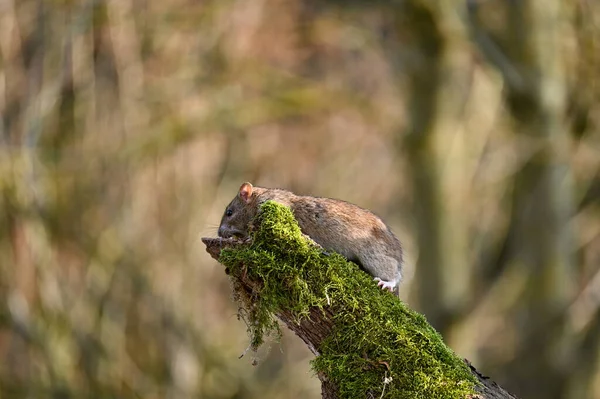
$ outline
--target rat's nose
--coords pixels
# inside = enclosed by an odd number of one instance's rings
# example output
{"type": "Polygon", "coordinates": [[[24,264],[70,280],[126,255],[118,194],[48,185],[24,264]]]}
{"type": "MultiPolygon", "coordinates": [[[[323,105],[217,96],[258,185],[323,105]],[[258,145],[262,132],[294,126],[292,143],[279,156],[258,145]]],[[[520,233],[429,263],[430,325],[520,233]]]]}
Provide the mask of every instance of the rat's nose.
{"type": "Polygon", "coordinates": [[[223,226],[220,226],[218,230],[218,235],[219,237],[223,237],[224,230],[223,226]]]}

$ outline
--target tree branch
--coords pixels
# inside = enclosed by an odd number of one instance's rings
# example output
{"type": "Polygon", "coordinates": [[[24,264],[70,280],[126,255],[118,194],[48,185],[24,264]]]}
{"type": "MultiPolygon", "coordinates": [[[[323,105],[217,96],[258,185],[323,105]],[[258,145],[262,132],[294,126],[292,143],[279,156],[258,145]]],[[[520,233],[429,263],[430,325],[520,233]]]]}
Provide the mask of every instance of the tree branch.
{"type": "MultiPolygon", "coordinates": [[[[267,306],[279,320],[303,340],[316,356],[312,365],[321,381],[323,398],[358,397],[378,397],[384,392],[384,397],[415,397],[506,399],[514,397],[475,369],[471,364],[456,357],[422,316],[408,309],[392,294],[380,291],[367,275],[336,254],[327,254],[303,237],[290,214],[282,216],[292,218],[292,224],[276,225],[279,214],[272,220],[259,222],[260,229],[253,239],[242,242],[234,239],[202,238],[208,253],[224,265],[232,280],[235,297],[246,311],[251,335],[262,334],[259,324],[265,322],[261,308],[267,306]],[[388,384],[383,383],[387,375],[392,379],[388,384]],[[422,384],[421,376],[428,381],[422,384]],[[284,227],[292,227],[291,232],[284,227]]],[[[253,343],[259,345],[263,341],[253,336],[253,343]]],[[[277,204],[274,209],[288,209],[277,204]]]]}

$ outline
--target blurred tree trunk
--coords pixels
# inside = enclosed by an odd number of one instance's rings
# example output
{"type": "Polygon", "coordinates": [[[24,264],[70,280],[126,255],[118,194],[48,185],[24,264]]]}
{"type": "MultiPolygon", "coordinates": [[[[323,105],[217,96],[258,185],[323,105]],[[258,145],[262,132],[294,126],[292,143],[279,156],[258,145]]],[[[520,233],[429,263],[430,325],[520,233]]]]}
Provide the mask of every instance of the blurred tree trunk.
{"type": "Polygon", "coordinates": [[[475,40],[485,55],[501,71],[505,85],[505,100],[515,122],[515,131],[523,148],[516,148],[520,156],[528,155],[527,160],[514,177],[512,219],[506,246],[506,260],[526,273],[529,280],[514,321],[520,333],[517,352],[522,354],[507,371],[515,391],[527,398],[561,398],[569,360],[569,349],[565,346],[568,341],[564,315],[573,291],[572,235],[569,223],[573,210],[572,187],[568,161],[569,143],[565,120],[565,85],[564,68],[560,45],[561,27],[564,23],[564,13],[559,0],[506,1],[506,30],[497,40],[491,40],[478,23],[477,7],[472,4],[471,17],[475,40]]]}
{"type": "Polygon", "coordinates": [[[469,53],[459,49],[467,45],[455,2],[445,2],[441,5],[431,8],[417,4],[396,10],[393,25],[393,33],[387,40],[391,62],[398,71],[398,75],[407,74],[409,119],[407,131],[399,135],[398,150],[407,155],[414,192],[413,203],[419,251],[418,261],[415,270],[418,307],[458,353],[472,359],[476,354],[472,348],[473,340],[465,338],[466,331],[460,328],[471,301],[473,269],[469,261],[468,224],[464,221],[468,203],[468,178],[464,129],[461,121],[472,69],[469,53]],[[407,43],[402,43],[403,37],[415,38],[408,46],[409,50],[401,50],[407,43]]]}
{"type": "Polygon", "coordinates": [[[600,309],[597,309],[595,315],[590,324],[578,350],[577,355],[577,360],[572,371],[571,376],[567,382],[568,386],[564,397],[573,399],[580,398],[592,399],[598,397],[599,389],[597,380],[598,372],[600,369],[600,309]]]}

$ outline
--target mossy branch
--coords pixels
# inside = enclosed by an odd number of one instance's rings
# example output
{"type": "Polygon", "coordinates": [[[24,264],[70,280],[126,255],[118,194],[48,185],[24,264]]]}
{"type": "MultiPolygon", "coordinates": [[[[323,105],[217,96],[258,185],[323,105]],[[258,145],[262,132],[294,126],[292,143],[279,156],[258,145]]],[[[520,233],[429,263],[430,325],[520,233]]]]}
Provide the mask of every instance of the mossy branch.
{"type": "Polygon", "coordinates": [[[323,398],[515,398],[497,385],[481,375],[465,361],[457,357],[443,342],[441,337],[427,322],[423,316],[409,309],[391,293],[381,291],[368,275],[338,254],[329,254],[301,233],[290,209],[269,200],[263,206],[250,239],[243,242],[232,239],[203,238],[209,253],[226,267],[233,283],[234,295],[241,305],[241,315],[248,323],[252,349],[262,345],[265,335],[278,330],[277,318],[282,321],[304,341],[316,356],[311,365],[322,382],[323,398]]]}

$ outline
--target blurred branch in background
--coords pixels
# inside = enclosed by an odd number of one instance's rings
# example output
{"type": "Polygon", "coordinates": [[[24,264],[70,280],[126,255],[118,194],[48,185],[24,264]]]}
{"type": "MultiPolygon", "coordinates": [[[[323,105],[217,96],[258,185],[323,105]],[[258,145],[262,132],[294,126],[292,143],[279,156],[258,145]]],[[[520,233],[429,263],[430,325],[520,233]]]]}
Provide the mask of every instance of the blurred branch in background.
{"type": "Polygon", "coordinates": [[[401,293],[443,333],[448,344],[518,395],[530,398],[599,398],[597,277],[600,270],[600,66],[600,6],[594,1],[411,1],[397,2],[268,0],[264,1],[201,1],[92,0],[77,2],[10,0],[0,6],[0,397],[44,397],[319,397],[319,387],[309,373],[310,354],[296,338],[285,334],[279,349],[261,355],[256,369],[236,357],[248,346],[244,323],[238,323],[223,271],[204,253],[198,237],[213,235],[231,192],[243,181],[351,201],[378,212],[402,238],[407,254],[407,275],[401,293]]]}

